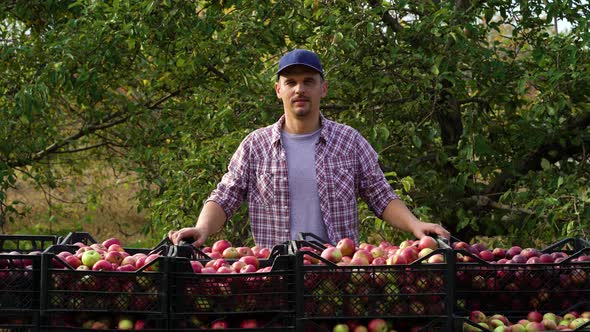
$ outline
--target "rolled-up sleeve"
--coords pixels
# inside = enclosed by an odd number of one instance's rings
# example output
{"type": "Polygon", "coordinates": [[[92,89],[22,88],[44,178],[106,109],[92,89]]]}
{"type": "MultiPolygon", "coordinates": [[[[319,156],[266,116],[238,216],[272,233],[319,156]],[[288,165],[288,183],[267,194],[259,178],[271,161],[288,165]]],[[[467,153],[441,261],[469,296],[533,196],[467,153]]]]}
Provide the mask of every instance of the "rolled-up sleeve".
{"type": "Polygon", "coordinates": [[[378,162],[378,155],[369,143],[359,134],[357,138],[358,164],[360,171],[359,192],[361,196],[375,215],[380,218],[388,204],[393,200],[399,198],[395,193],[386,178],[378,162]]]}
{"type": "Polygon", "coordinates": [[[251,135],[248,135],[242,142],[232,157],[228,166],[228,170],[223,176],[221,180],[206,201],[213,201],[219,204],[224,211],[228,219],[232,216],[246,198],[248,186],[249,166],[249,159],[251,144],[251,135]]]}

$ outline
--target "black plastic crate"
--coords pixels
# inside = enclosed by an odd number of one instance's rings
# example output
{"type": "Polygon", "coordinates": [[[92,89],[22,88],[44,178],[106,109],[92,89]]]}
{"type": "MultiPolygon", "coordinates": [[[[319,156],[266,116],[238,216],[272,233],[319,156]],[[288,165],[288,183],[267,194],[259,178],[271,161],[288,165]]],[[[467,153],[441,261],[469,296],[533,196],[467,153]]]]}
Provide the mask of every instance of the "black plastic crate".
{"type": "MultiPolygon", "coordinates": [[[[177,257],[171,257],[170,290],[170,331],[191,330],[197,328],[210,330],[212,323],[223,319],[230,328],[239,328],[245,319],[255,319],[258,325],[257,331],[286,331],[295,329],[295,289],[293,256],[287,254],[287,244],[272,248],[271,256],[267,259],[259,259],[259,272],[243,273],[194,273],[191,262],[197,261],[203,266],[216,260],[208,259],[200,259],[202,252],[189,245],[181,246],[171,249],[177,257]]],[[[226,263],[231,264],[236,261],[227,259],[226,263]]]]}
{"type": "Polygon", "coordinates": [[[590,242],[584,239],[580,238],[576,238],[570,237],[571,238],[566,238],[558,241],[552,244],[541,250],[542,253],[551,253],[559,251],[564,252],[569,255],[576,253],[586,248],[590,248],[590,242]]]}
{"type": "Polygon", "coordinates": [[[58,236],[48,235],[12,235],[0,234],[0,254],[8,253],[13,251],[21,253],[21,254],[35,252],[41,252],[50,246],[56,244],[58,240],[58,236]]]}
{"type": "Polygon", "coordinates": [[[161,255],[135,271],[126,272],[118,271],[99,271],[77,270],[70,266],[57,255],[64,251],[75,253],[79,248],[73,245],[56,245],[48,248],[42,255],[41,306],[41,317],[44,322],[64,313],[80,314],[85,313],[115,313],[120,314],[166,316],[168,312],[168,260],[166,247],[162,247],[155,250],[129,248],[124,250],[132,255],[138,253],[148,254],[155,253],[161,255]]]}
{"type": "Polygon", "coordinates": [[[118,331],[123,329],[136,330],[144,330],[154,332],[164,332],[168,331],[166,317],[162,315],[131,314],[109,313],[68,312],[64,313],[58,313],[43,318],[40,325],[40,331],[93,331],[97,330],[118,331]],[[128,324],[122,325],[119,329],[119,324],[128,324]]]}
{"type": "Polygon", "coordinates": [[[297,317],[299,330],[310,321],[326,318],[354,319],[372,317],[381,317],[387,319],[420,318],[424,324],[433,321],[445,320],[447,324],[452,325],[452,320],[447,318],[452,312],[453,273],[450,269],[454,259],[453,251],[446,249],[438,249],[410,264],[392,265],[366,265],[356,266],[335,264],[322,258],[319,252],[322,248],[318,244],[305,241],[294,241],[292,246],[296,257],[297,317]],[[445,263],[429,264],[425,262],[435,254],[442,254],[445,258],[445,263]],[[308,257],[320,262],[319,264],[304,264],[304,258],[308,257]],[[316,250],[300,250],[306,247],[316,250]]]}
{"type": "MultiPolygon", "coordinates": [[[[463,250],[455,250],[458,254],[470,257],[471,262],[457,262],[455,266],[456,272],[456,289],[455,293],[456,303],[454,312],[459,316],[466,316],[469,311],[476,310],[487,312],[506,312],[507,308],[511,311],[507,314],[514,316],[522,315],[532,310],[560,312],[576,304],[590,299],[590,262],[577,261],[580,257],[590,255],[590,248],[585,248],[556,263],[512,264],[488,262],[481,259],[474,254],[463,250]]],[[[544,249],[544,253],[552,252],[544,249]]]]}
{"type": "Polygon", "coordinates": [[[50,236],[6,235],[0,235],[1,252],[0,255],[0,312],[5,313],[9,313],[13,311],[20,314],[24,313],[33,316],[38,312],[39,306],[41,271],[41,252],[45,247],[50,245],[57,238],[50,236]]]}
{"type": "Polygon", "coordinates": [[[68,245],[72,245],[78,243],[82,243],[86,245],[90,245],[99,242],[93,238],[89,233],[85,232],[70,232],[65,236],[63,237],[59,237],[59,242],[56,244],[68,245]]]}

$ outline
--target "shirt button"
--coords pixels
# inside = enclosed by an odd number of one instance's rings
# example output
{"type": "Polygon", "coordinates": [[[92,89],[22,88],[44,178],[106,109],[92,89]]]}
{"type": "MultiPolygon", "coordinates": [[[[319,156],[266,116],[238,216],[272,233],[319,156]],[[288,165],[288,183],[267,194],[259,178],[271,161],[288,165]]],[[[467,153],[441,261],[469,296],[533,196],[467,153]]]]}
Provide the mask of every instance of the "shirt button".
{"type": "Polygon", "coordinates": [[[287,229],[284,230],[286,234],[287,233],[290,231],[287,229]]]}
{"type": "Polygon", "coordinates": [[[288,181],[288,178],[286,177],[283,178],[284,181],[288,181]]]}

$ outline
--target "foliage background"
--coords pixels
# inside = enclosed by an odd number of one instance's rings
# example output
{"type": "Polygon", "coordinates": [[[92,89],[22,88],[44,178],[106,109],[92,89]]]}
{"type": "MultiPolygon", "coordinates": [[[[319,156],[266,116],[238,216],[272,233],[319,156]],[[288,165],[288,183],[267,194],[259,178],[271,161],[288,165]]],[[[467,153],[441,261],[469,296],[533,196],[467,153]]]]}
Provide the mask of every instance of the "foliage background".
{"type": "MultiPolygon", "coordinates": [[[[329,93],[323,105],[324,115],[357,128],[379,152],[383,168],[393,186],[421,219],[444,224],[455,236],[468,241],[489,237],[492,244],[545,245],[565,237],[587,237],[590,228],[589,155],[590,94],[588,8],[584,1],[375,1],[313,0],[175,1],[171,0],[107,1],[11,0],[0,3],[0,181],[0,225],[3,231],[45,233],[77,230],[116,229],[140,241],[154,243],[169,230],[193,224],[204,201],[222,175],[235,148],[248,132],[276,121],[283,111],[273,92],[274,72],[280,56],[295,47],[309,48],[321,55],[329,82],[329,93]],[[118,205],[125,206],[128,216],[109,217],[100,212],[118,205]],[[42,194],[32,201],[18,199],[23,188],[42,194]],[[557,19],[571,23],[569,31],[554,31],[557,19]],[[42,213],[31,214],[41,200],[45,203],[42,213]]],[[[383,224],[361,204],[362,238],[368,241],[398,241],[408,236],[383,224]]],[[[216,236],[251,245],[246,213],[244,208],[216,236]]]]}

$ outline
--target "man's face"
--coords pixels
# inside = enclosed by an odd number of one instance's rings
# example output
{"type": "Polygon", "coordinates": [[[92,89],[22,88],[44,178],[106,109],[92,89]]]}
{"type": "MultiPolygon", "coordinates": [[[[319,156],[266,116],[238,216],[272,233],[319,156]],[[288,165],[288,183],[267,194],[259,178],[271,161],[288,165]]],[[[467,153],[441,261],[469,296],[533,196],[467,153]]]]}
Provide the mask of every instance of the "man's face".
{"type": "Polygon", "coordinates": [[[293,116],[296,118],[304,118],[311,115],[319,114],[320,108],[320,100],[327,94],[327,82],[323,80],[318,72],[306,66],[293,66],[283,71],[275,85],[275,89],[278,97],[282,100],[286,116],[293,116]]]}

